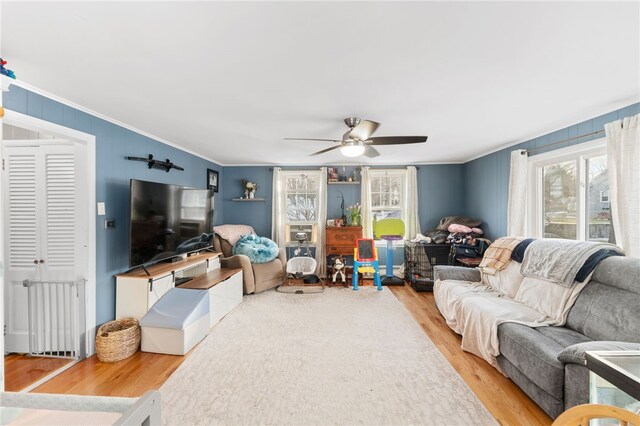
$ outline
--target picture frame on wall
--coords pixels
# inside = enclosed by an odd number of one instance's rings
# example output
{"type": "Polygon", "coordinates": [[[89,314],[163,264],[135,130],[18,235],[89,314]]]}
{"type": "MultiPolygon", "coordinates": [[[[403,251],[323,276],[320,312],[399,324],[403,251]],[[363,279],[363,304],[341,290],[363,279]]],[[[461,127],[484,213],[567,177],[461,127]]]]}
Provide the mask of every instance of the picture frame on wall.
{"type": "Polygon", "coordinates": [[[211,169],[207,169],[207,189],[213,190],[215,194],[216,193],[218,192],[219,184],[219,172],[211,169]]]}

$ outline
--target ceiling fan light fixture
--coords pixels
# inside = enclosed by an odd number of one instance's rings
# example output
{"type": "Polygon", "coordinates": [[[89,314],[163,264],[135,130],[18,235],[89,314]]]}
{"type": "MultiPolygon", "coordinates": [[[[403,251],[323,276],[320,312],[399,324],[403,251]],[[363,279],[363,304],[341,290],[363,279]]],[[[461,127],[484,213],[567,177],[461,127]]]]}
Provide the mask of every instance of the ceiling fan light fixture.
{"type": "Polygon", "coordinates": [[[356,157],[361,155],[364,153],[365,149],[364,145],[360,142],[348,142],[341,147],[340,150],[343,155],[347,157],[356,157]]]}

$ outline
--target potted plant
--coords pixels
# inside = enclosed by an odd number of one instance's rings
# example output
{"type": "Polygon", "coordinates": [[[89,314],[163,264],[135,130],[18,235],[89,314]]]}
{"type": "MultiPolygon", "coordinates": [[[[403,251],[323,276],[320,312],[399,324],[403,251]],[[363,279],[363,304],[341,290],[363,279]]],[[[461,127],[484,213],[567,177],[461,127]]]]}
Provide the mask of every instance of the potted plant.
{"type": "Polygon", "coordinates": [[[351,222],[351,226],[360,226],[361,224],[361,208],[360,203],[356,203],[356,204],[348,207],[347,210],[350,216],[351,222]]]}

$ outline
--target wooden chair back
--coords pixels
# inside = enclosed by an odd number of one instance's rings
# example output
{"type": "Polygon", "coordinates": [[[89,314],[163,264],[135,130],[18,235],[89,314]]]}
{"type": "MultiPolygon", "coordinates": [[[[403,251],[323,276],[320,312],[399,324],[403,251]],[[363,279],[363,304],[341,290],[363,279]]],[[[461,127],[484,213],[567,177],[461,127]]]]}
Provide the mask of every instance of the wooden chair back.
{"type": "Polygon", "coordinates": [[[551,426],[589,426],[590,419],[615,419],[619,421],[619,425],[624,426],[640,426],[640,415],[624,409],[608,405],[594,404],[583,404],[571,408],[560,415],[551,426]]]}

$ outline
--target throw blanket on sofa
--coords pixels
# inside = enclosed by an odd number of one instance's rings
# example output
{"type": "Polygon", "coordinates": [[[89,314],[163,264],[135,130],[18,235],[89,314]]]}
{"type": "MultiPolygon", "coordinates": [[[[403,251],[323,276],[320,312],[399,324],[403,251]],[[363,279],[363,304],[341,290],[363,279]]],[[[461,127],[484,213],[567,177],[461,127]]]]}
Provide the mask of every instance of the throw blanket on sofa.
{"type": "Polygon", "coordinates": [[[463,350],[474,354],[484,359],[502,373],[495,358],[499,355],[498,326],[504,322],[516,322],[534,327],[549,325],[551,321],[546,315],[518,301],[502,296],[491,287],[480,282],[473,283],[452,280],[438,281],[434,285],[434,295],[437,306],[451,329],[462,336],[461,346],[463,350]]]}
{"type": "Polygon", "coordinates": [[[565,323],[569,310],[588,281],[588,279],[571,287],[566,287],[537,278],[527,277],[517,281],[512,274],[519,274],[518,269],[510,267],[496,273],[496,277],[504,281],[515,282],[515,287],[506,292],[495,289],[490,285],[480,282],[473,283],[453,280],[437,281],[434,285],[434,295],[437,306],[451,329],[462,336],[462,349],[481,357],[501,372],[495,358],[500,354],[498,338],[498,326],[505,322],[514,322],[532,327],[551,326],[559,326],[565,323]],[[507,293],[515,293],[512,299],[507,293]]]}
{"type": "Polygon", "coordinates": [[[279,248],[275,242],[265,237],[261,237],[249,234],[241,237],[233,247],[233,255],[241,254],[249,257],[251,263],[266,263],[275,259],[279,253],[279,248]]]}
{"type": "Polygon", "coordinates": [[[527,247],[522,264],[521,270],[522,276],[540,278],[567,287],[574,285],[579,271],[588,259],[597,252],[602,249],[624,254],[617,246],[610,244],[597,242],[556,239],[540,239],[534,241],[527,247]]]}
{"type": "Polygon", "coordinates": [[[522,240],[522,238],[506,237],[498,239],[488,247],[479,266],[483,273],[493,275],[498,271],[504,270],[511,260],[511,256],[514,249],[522,240]]]}
{"type": "Polygon", "coordinates": [[[228,224],[226,225],[213,226],[213,231],[223,239],[227,240],[232,246],[235,245],[242,236],[252,234],[250,235],[255,235],[255,231],[252,227],[247,225],[228,224]]]}

